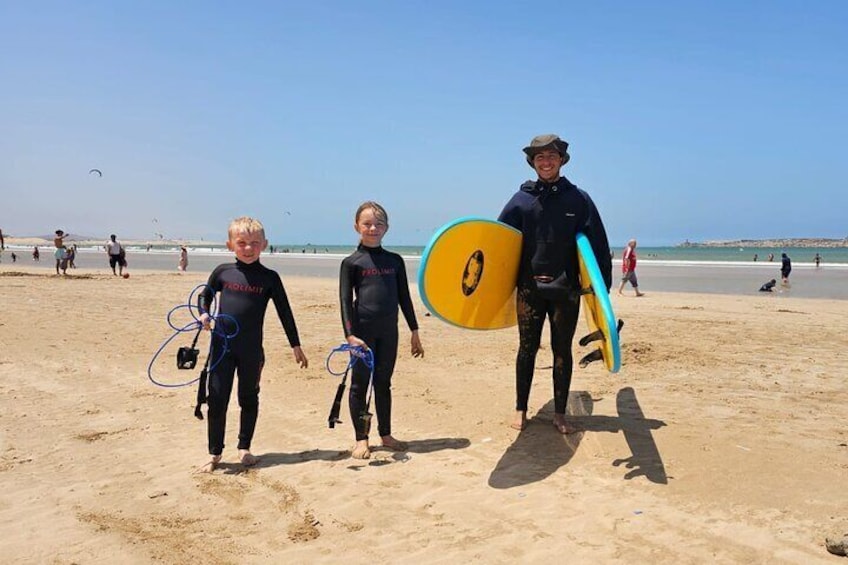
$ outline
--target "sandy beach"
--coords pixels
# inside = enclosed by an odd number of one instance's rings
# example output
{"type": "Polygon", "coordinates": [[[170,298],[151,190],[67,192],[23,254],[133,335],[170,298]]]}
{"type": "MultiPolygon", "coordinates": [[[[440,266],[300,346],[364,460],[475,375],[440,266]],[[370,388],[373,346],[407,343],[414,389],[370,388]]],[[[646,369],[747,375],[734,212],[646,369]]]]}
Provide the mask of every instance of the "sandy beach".
{"type": "MultiPolygon", "coordinates": [[[[328,430],[327,416],[338,381],[325,370],[325,357],[342,340],[335,278],[283,276],[311,366],[299,370],[272,309],[267,317],[260,415],[254,446],[260,465],[247,469],[236,462],[237,405],[231,401],[224,466],[211,475],[194,472],[206,462],[205,423],[194,419],[195,387],[164,389],[149,382],[146,367],[160,343],[172,334],[164,318],[209,272],[132,271],[131,279],[117,279],[100,266],[57,278],[46,268],[4,263],[0,269],[0,518],[4,563],[365,563],[374,561],[420,563],[530,563],[544,560],[573,563],[843,563],[825,550],[825,537],[848,533],[848,396],[846,372],[848,301],[777,296],[658,292],[647,286],[645,298],[612,296],[616,313],[622,320],[623,371],[611,376],[598,364],[575,370],[568,411],[583,432],[563,437],[553,429],[549,349],[544,345],[538,359],[528,428],[520,433],[507,426],[514,409],[514,358],[518,331],[475,332],[459,330],[426,315],[414,289],[425,359],[411,358],[406,328],[394,378],[394,432],[410,446],[405,454],[376,449],[370,462],[350,459],[353,433],[345,406],[341,425],[328,430]]],[[[174,353],[190,336],[176,338],[153,369],[161,379],[175,384],[196,377],[195,371],[176,371],[174,353]]]]}

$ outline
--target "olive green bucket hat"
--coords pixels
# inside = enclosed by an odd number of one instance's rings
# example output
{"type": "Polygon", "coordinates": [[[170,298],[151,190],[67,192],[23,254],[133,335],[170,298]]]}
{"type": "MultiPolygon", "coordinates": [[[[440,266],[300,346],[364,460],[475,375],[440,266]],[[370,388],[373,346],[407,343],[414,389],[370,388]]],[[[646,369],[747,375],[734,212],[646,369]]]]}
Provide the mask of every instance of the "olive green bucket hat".
{"type": "Polygon", "coordinates": [[[570,157],[567,151],[568,147],[568,143],[562,140],[556,134],[544,134],[534,137],[531,141],[529,146],[523,148],[528,163],[532,168],[533,164],[533,159],[536,154],[547,149],[555,149],[562,157],[562,164],[564,165],[569,161],[570,157]]]}

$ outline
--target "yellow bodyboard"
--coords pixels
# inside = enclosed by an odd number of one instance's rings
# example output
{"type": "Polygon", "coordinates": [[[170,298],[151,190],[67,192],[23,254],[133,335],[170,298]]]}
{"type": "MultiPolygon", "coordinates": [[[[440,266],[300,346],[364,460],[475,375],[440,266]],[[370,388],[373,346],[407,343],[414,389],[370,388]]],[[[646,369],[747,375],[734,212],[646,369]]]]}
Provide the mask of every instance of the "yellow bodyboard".
{"type": "Polygon", "coordinates": [[[522,236],[520,231],[506,224],[485,218],[467,217],[449,223],[436,232],[423,253],[418,275],[419,294],[429,311],[444,321],[460,327],[472,329],[498,329],[514,326],[517,322],[514,297],[520,257],[522,236]]]}

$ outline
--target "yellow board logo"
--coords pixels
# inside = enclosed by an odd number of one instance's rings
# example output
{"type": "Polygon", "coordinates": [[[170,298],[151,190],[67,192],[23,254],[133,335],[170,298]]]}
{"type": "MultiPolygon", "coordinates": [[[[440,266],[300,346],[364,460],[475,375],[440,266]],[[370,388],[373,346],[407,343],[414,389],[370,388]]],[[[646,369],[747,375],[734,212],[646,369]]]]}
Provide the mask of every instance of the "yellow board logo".
{"type": "Polygon", "coordinates": [[[478,249],[471,254],[465,266],[462,279],[462,291],[465,296],[470,296],[477,288],[482,276],[484,264],[484,257],[482,251],[478,249]]]}

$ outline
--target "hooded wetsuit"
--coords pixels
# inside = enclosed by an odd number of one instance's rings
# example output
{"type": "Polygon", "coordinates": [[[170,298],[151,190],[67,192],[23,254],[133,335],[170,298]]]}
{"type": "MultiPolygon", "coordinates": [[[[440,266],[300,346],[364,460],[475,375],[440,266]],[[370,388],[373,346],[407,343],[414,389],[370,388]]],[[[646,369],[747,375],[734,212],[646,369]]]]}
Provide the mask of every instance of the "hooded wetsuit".
{"type": "Polygon", "coordinates": [[[555,183],[549,183],[541,180],[525,182],[500,213],[499,220],[520,230],[523,235],[517,290],[517,307],[520,342],[516,363],[516,410],[526,411],[533,375],[536,354],[539,348],[542,330],[546,315],[550,321],[553,358],[553,376],[555,412],[564,415],[570,386],[573,362],[571,348],[579,312],[579,271],[576,240],[577,232],[583,232],[590,241],[608,291],[612,280],[612,268],[609,244],[601,218],[589,195],[561,176],[555,183]]]}
{"type": "MultiPolygon", "coordinates": [[[[300,345],[298,332],[282,281],[277,273],[256,261],[249,264],[238,261],[220,265],[209,276],[207,287],[197,299],[201,310],[207,313],[215,293],[219,293],[218,314],[226,314],[235,318],[238,323],[238,334],[227,342],[217,333],[213,334],[209,361],[215,364],[209,374],[208,387],[208,431],[209,451],[211,455],[219,455],[223,452],[227,409],[233,385],[235,371],[238,370],[238,400],[241,408],[238,449],[250,449],[258,414],[259,384],[264,363],[263,336],[264,319],[268,301],[273,299],[278,316],[292,348],[300,345]]],[[[233,328],[222,319],[219,329],[233,334],[233,328]]]]}
{"type": "MultiPolygon", "coordinates": [[[[373,389],[380,437],[391,435],[391,380],[397,355],[398,343],[398,307],[402,310],[410,331],[419,329],[409,291],[405,264],[401,256],[379,247],[370,248],[360,244],[355,252],[342,261],[340,273],[340,295],[342,323],[346,337],[354,335],[366,342],[374,355],[373,389]]],[[[361,416],[367,409],[367,396],[370,376],[368,368],[362,363],[357,363],[353,366],[349,399],[349,406],[356,434],[357,441],[368,439],[367,426],[361,416]]]]}

